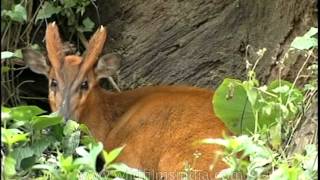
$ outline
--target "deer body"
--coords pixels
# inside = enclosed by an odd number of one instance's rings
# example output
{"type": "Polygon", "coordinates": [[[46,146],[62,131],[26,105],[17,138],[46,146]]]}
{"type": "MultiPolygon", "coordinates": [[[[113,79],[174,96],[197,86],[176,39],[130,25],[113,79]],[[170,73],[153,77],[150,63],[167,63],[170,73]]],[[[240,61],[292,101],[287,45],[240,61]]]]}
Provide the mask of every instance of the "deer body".
{"type": "MultiPolygon", "coordinates": [[[[222,133],[225,129],[224,124],[215,117],[213,113],[211,101],[213,93],[208,90],[197,88],[178,86],[160,86],[155,87],[148,87],[126,92],[118,93],[111,93],[101,89],[100,93],[95,94],[92,101],[103,106],[99,107],[90,103],[80,116],[80,122],[87,124],[89,128],[95,130],[92,134],[102,141],[107,149],[111,149],[126,144],[124,151],[119,160],[125,162],[134,167],[143,168],[150,170],[182,171],[183,166],[183,162],[188,160],[192,164],[193,155],[197,151],[207,157],[206,162],[203,166],[207,166],[207,170],[212,161],[212,154],[217,148],[210,145],[196,146],[191,145],[196,141],[205,138],[210,138],[221,137],[222,133]],[[112,109],[108,112],[100,111],[104,109],[112,109]]],[[[204,163],[201,156],[199,163],[204,163]]]]}
{"type": "MultiPolygon", "coordinates": [[[[210,90],[192,87],[180,86],[160,86],[140,88],[135,90],[116,93],[107,91],[100,87],[98,82],[100,78],[106,78],[114,72],[118,64],[116,56],[103,56],[98,60],[106,38],[106,31],[103,27],[98,30],[90,40],[87,53],[84,57],[76,56],[64,56],[57,26],[53,22],[47,27],[46,38],[49,65],[41,55],[29,50],[23,50],[24,59],[33,71],[46,75],[49,80],[49,100],[52,111],[57,111],[67,119],[71,118],[87,125],[92,133],[98,140],[103,142],[104,146],[107,150],[126,145],[123,151],[117,160],[125,163],[130,166],[148,171],[152,173],[164,172],[182,172],[186,162],[195,169],[209,172],[209,166],[214,163],[214,153],[221,150],[217,145],[193,145],[196,141],[206,138],[217,138],[222,137],[223,132],[229,133],[225,126],[214,114],[211,103],[213,94],[210,90]],[[200,158],[195,158],[194,153],[201,153],[200,158]]],[[[214,170],[209,173],[215,173],[227,166],[219,159],[215,164],[214,170]]],[[[157,174],[154,178],[158,179],[161,175],[157,174]]]]}

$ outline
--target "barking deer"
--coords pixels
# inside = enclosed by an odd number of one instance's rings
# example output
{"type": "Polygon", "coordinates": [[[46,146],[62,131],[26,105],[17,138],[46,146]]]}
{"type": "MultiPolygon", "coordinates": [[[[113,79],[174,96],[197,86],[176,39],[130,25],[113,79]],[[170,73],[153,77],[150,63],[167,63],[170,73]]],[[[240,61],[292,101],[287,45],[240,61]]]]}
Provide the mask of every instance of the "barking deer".
{"type": "Polygon", "coordinates": [[[77,55],[65,55],[62,49],[62,43],[57,25],[53,22],[48,25],[45,36],[47,53],[47,57],[38,52],[28,49],[23,50],[24,59],[33,72],[46,75],[49,81],[49,101],[52,111],[57,111],[66,119],[73,119],[88,126],[93,135],[104,144],[104,148],[108,150],[125,145],[124,149],[116,161],[123,162],[132,167],[156,174],[152,179],[177,179],[177,173],[183,171],[186,162],[192,165],[193,170],[200,170],[200,175],[207,171],[211,176],[227,167],[220,158],[214,163],[214,154],[222,149],[216,145],[194,145],[194,142],[204,138],[221,138],[223,133],[230,134],[223,122],[215,116],[212,106],[213,90],[184,86],[161,86],[145,87],[123,92],[111,92],[104,89],[99,85],[99,80],[113,75],[119,67],[120,60],[117,56],[110,54],[100,57],[107,37],[107,29],[101,26],[90,39],[86,52],[82,57],[77,55]],[[212,163],[216,164],[212,171],[208,169],[212,163]],[[202,154],[197,159],[194,155],[195,153],[202,154]]]}

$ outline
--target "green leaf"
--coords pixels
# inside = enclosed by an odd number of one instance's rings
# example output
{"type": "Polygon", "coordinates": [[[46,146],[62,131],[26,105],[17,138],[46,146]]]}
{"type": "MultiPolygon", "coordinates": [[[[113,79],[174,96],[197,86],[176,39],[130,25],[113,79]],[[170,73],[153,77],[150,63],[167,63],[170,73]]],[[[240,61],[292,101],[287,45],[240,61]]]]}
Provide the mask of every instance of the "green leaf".
{"type": "Polygon", "coordinates": [[[85,156],[78,158],[75,160],[75,164],[79,164],[86,165],[90,168],[94,170],[95,169],[96,161],[97,158],[100,153],[103,149],[103,146],[101,142],[100,142],[97,144],[93,145],[92,149],[90,150],[89,154],[88,154],[85,156]]]}
{"type": "Polygon", "coordinates": [[[315,144],[307,144],[305,148],[306,152],[306,158],[303,160],[302,165],[303,163],[303,168],[310,171],[318,171],[318,153],[317,148],[315,144]]]}
{"type": "Polygon", "coordinates": [[[70,120],[69,119],[66,123],[66,124],[63,131],[64,135],[67,136],[71,134],[76,131],[79,127],[79,124],[77,122],[70,120]]]}
{"type": "Polygon", "coordinates": [[[89,154],[85,148],[85,146],[79,146],[81,147],[77,147],[75,151],[76,151],[77,154],[83,157],[86,156],[90,155],[89,154]]]}
{"type": "Polygon", "coordinates": [[[124,146],[113,149],[112,151],[108,153],[107,151],[103,151],[103,155],[105,162],[107,165],[113,162],[120,154],[123,149],[124,149],[125,145],[124,146]]]}
{"type": "Polygon", "coordinates": [[[311,27],[310,30],[302,37],[308,37],[308,38],[313,36],[317,34],[318,32],[318,28],[311,27]]]}
{"type": "Polygon", "coordinates": [[[90,131],[88,127],[84,124],[80,124],[79,128],[81,131],[82,132],[85,134],[90,134],[90,131]]]}
{"type": "Polygon", "coordinates": [[[23,58],[22,54],[22,50],[20,49],[18,49],[14,51],[14,56],[18,58],[22,58],[21,59],[23,58]]]}
{"type": "Polygon", "coordinates": [[[11,116],[11,112],[10,114],[11,110],[10,108],[3,107],[2,105],[1,110],[1,121],[6,121],[11,119],[12,117],[11,116]]]}
{"type": "Polygon", "coordinates": [[[254,106],[256,102],[258,95],[257,89],[256,88],[252,88],[248,90],[247,91],[247,96],[249,101],[252,106],[254,106]]]}
{"type": "Polygon", "coordinates": [[[21,160],[20,167],[25,170],[29,170],[29,168],[31,168],[36,162],[37,158],[34,156],[30,156],[32,157],[28,157],[21,160]]]}
{"type": "Polygon", "coordinates": [[[300,179],[299,176],[301,173],[302,175],[302,169],[297,167],[290,167],[286,164],[280,164],[279,169],[278,169],[274,171],[273,172],[270,177],[270,180],[280,180],[284,179],[293,180],[300,179]]]}
{"type": "Polygon", "coordinates": [[[21,147],[15,148],[13,152],[12,151],[12,156],[16,161],[16,168],[19,169],[20,169],[20,164],[23,159],[30,157],[32,157],[34,153],[32,149],[31,148],[27,146],[28,147],[21,147]]]}
{"type": "Polygon", "coordinates": [[[21,133],[23,132],[17,129],[9,129],[1,128],[1,141],[9,145],[10,148],[11,146],[11,145],[17,142],[22,141],[27,141],[28,139],[28,133],[21,133]]]}
{"type": "Polygon", "coordinates": [[[11,108],[11,115],[14,120],[21,121],[29,121],[35,116],[44,113],[45,111],[36,106],[16,106],[18,107],[11,108]]]}
{"type": "Polygon", "coordinates": [[[32,169],[49,170],[47,171],[51,172],[54,172],[55,168],[54,165],[50,164],[37,164],[33,166],[32,165],[32,169]]]}
{"type": "Polygon", "coordinates": [[[31,122],[32,126],[35,130],[39,130],[47,128],[51,126],[57,125],[58,124],[63,123],[63,119],[61,117],[54,115],[44,115],[42,116],[35,116],[33,117],[31,122]]]}
{"type": "Polygon", "coordinates": [[[32,151],[33,151],[36,156],[41,156],[42,153],[48,148],[50,144],[54,142],[54,138],[51,136],[47,136],[46,138],[42,138],[35,141],[33,143],[31,146],[32,151]]]}
{"type": "MultiPolygon", "coordinates": [[[[293,86],[293,84],[287,81],[283,80],[277,80],[273,81],[269,84],[268,89],[269,92],[273,92],[280,98],[281,98],[282,103],[286,103],[289,97],[289,93],[290,95],[290,100],[295,104],[299,103],[303,101],[303,95],[301,91],[297,88],[293,86]]],[[[277,102],[277,99],[273,100],[273,101],[277,102]]]]}
{"type": "Polygon", "coordinates": [[[223,169],[223,170],[219,172],[216,178],[220,178],[218,179],[222,178],[226,178],[232,176],[235,172],[234,168],[226,168],[228,169],[223,169]]]}
{"type": "Polygon", "coordinates": [[[81,26],[77,27],[77,30],[80,32],[91,32],[93,29],[95,24],[94,23],[89,17],[88,17],[84,19],[81,26]]]}
{"type": "Polygon", "coordinates": [[[80,141],[80,131],[77,131],[65,137],[64,138],[62,142],[64,150],[64,154],[69,155],[73,154],[75,150],[79,145],[80,141]]]}
{"type": "Polygon", "coordinates": [[[270,128],[270,139],[271,137],[270,143],[274,149],[278,149],[280,146],[282,142],[281,135],[281,124],[280,122],[270,128]]]}
{"type": "Polygon", "coordinates": [[[69,8],[73,7],[77,5],[77,1],[79,0],[64,0],[64,4],[63,2],[64,8],[69,8]]]}
{"type": "Polygon", "coordinates": [[[9,156],[6,156],[4,160],[4,171],[5,177],[9,178],[10,177],[11,177],[16,174],[16,168],[15,170],[16,161],[15,159],[9,156]]]}
{"type": "Polygon", "coordinates": [[[94,137],[89,135],[85,135],[84,137],[83,135],[80,141],[81,141],[81,144],[83,144],[88,147],[92,144],[98,143],[98,142],[94,137]]]}
{"type": "Polygon", "coordinates": [[[245,90],[241,85],[241,81],[227,78],[223,82],[218,88],[215,93],[213,99],[213,106],[215,114],[218,118],[222,120],[225,124],[232,132],[237,134],[244,133],[248,133],[254,130],[254,116],[250,102],[247,99],[247,94],[245,90]]]}
{"type": "Polygon", "coordinates": [[[1,59],[6,59],[14,57],[14,53],[9,51],[2,51],[1,54],[1,59]]]}
{"type": "Polygon", "coordinates": [[[40,19],[46,19],[51,17],[52,15],[57,14],[61,11],[61,7],[57,6],[59,7],[54,6],[51,2],[45,1],[45,2],[42,7],[39,11],[38,16],[37,14],[36,21],[38,21],[40,19]]]}
{"type": "Polygon", "coordinates": [[[13,10],[8,11],[4,11],[4,15],[5,15],[9,16],[11,20],[21,23],[22,23],[27,20],[27,15],[25,7],[24,7],[20,4],[18,4],[14,6],[13,10]]]}
{"type": "Polygon", "coordinates": [[[61,168],[63,170],[67,172],[69,172],[73,170],[76,166],[73,166],[73,157],[71,156],[67,156],[66,158],[61,154],[59,154],[58,157],[59,165],[61,168]]]}
{"type": "Polygon", "coordinates": [[[318,45],[318,40],[316,38],[300,37],[296,37],[292,43],[291,42],[291,47],[299,50],[307,50],[313,47],[317,47],[318,45]]]}

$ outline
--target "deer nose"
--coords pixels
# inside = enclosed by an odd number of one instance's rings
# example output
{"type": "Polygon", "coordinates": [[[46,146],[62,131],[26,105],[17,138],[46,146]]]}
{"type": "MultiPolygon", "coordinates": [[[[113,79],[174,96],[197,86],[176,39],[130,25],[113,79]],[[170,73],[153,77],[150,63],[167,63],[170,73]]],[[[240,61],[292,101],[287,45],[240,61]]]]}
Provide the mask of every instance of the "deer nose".
{"type": "Polygon", "coordinates": [[[65,122],[68,120],[69,120],[70,116],[69,106],[68,105],[65,99],[62,103],[58,112],[58,114],[62,116],[65,122]]]}

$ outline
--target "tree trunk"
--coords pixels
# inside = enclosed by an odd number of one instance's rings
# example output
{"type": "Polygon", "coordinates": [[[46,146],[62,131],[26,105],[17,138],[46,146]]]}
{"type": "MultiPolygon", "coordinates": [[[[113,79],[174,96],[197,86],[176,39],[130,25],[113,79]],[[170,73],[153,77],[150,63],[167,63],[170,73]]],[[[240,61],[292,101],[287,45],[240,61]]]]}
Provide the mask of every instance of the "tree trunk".
{"type": "MultiPolygon", "coordinates": [[[[248,44],[256,49],[266,48],[267,52],[257,66],[257,73],[261,82],[267,82],[270,78],[274,78],[274,73],[275,62],[279,60],[287,49],[294,37],[304,34],[307,28],[316,24],[316,1],[310,0],[271,0],[267,1],[261,0],[210,0],[192,0],[188,1],[178,0],[173,1],[161,0],[150,1],[142,0],[114,0],[106,2],[102,0],[98,0],[97,5],[99,9],[101,24],[109,26],[109,39],[107,45],[107,51],[117,52],[124,57],[119,77],[121,89],[126,89],[147,84],[186,84],[204,87],[217,87],[225,77],[245,79],[246,75],[245,49],[248,44]]],[[[89,14],[92,17],[97,17],[93,9],[89,14]]],[[[292,59],[292,64],[296,64],[296,59],[292,59]]],[[[98,22],[98,18],[94,18],[98,22]]]]}

